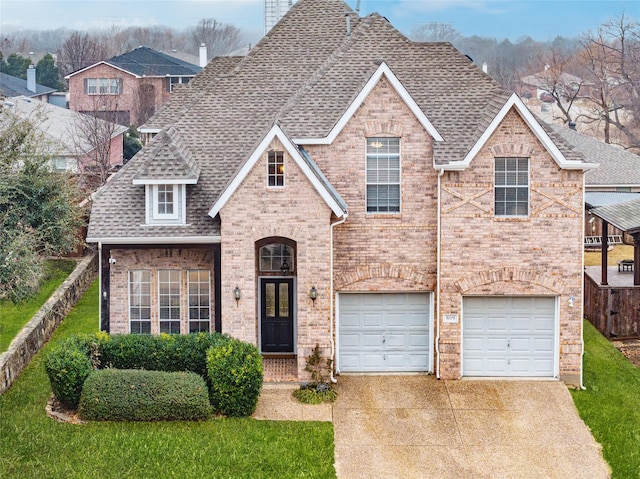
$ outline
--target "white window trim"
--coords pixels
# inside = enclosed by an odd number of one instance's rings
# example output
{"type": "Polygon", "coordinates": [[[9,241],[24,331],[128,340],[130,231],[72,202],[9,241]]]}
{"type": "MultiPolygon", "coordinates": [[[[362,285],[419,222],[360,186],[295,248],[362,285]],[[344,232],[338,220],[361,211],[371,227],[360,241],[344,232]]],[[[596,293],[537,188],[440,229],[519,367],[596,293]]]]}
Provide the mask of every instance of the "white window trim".
{"type": "MultiPolygon", "coordinates": [[[[202,319],[192,320],[190,316],[191,306],[190,302],[192,290],[192,283],[189,279],[189,273],[194,272],[200,272],[198,273],[206,272],[207,276],[206,282],[208,287],[208,293],[209,327],[209,331],[211,331],[212,322],[211,299],[211,274],[210,270],[198,269],[186,269],[187,295],[187,309],[186,313],[187,317],[187,333],[189,333],[191,327],[191,323],[200,323],[204,321],[202,319]]],[[[197,307],[200,311],[202,308],[199,303],[197,307]]],[[[200,298],[200,292],[198,289],[198,298],[200,298]]]]}
{"type": "MultiPolygon", "coordinates": [[[[182,297],[182,284],[183,270],[177,269],[167,269],[163,268],[157,270],[157,296],[158,332],[161,332],[161,324],[164,323],[179,322],[179,333],[182,333],[183,318],[182,297]],[[177,282],[179,291],[178,292],[178,306],[179,310],[178,319],[162,319],[161,314],[161,296],[163,296],[161,292],[161,273],[162,271],[173,272],[178,272],[178,280],[177,282]]],[[[164,283],[172,284],[172,282],[170,281],[164,283]]],[[[169,294],[164,296],[172,296],[170,292],[169,294]]]]}
{"type": "Polygon", "coordinates": [[[151,184],[145,185],[146,197],[146,224],[151,226],[168,225],[184,225],[186,222],[186,185],[175,183],[165,183],[163,184],[151,184]],[[174,210],[173,214],[161,214],[158,210],[158,200],[159,186],[171,186],[173,190],[174,210]]]}
{"type": "Polygon", "coordinates": [[[504,156],[494,157],[493,165],[494,173],[494,193],[493,197],[494,217],[497,218],[529,218],[531,213],[531,158],[526,156],[518,157],[512,156],[508,157],[504,156]],[[524,186],[514,185],[497,185],[495,179],[495,160],[498,158],[502,158],[506,159],[510,158],[523,159],[527,159],[527,183],[526,187],[527,191],[527,215],[500,215],[495,212],[496,203],[496,188],[513,188],[520,189],[525,188],[524,186]]]}
{"type": "Polygon", "coordinates": [[[152,298],[153,294],[152,287],[153,280],[152,276],[152,271],[147,269],[135,269],[127,271],[128,293],[128,303],[127,307],[128,315],[128,334],[140,334],[138,333],[133,333],[131,323],[135,321],[136,322],[149,322],[150,326],[150,332],[152,332],[153,322],[153,302],[152,298]],[[150,316],[149,320],[136,319],[132,319],[131,312],[132,288],[131,273],[135,271],[149,272],[149,282],[148,282],[150,290],[149,293],[149,310],[150,316]]]}
{"type": "MultiPolygon", "coordinates": [[[[364,173],[365,171],[365,196],[364,207],[366,215],[400,215],[402,212],[402,149],[402,138],[395,136],[373,136],[365,138],[364,173]],[[368,211],[367,202],[368,198],[367,191],[369,184],[367,178],[367,162],[368,158],[367,147],[367,141],[371,139],[375,139],[377,138],[381,139],[394,138],[398,138],[399,142],[399,151],[398,155],[399,165],[399,177],[398,181],[399,191],[399,207],[398,211],[368,211]]],[[[385,183],[390,185],[395,183],[385,183]]]]}
{"type": "MultiPolygon", "coordinates": [[[[267,188],[272,189],[284,189],[286,185],[286,156],[284,151],[271,150],[267,152],[266,171],[266,180],[267,188]],[[283,185],[269,185],[269,179],[270,175],[269,170],[269,153],[282,153],[282,160],[283,170],[282,177],[283,185]]],[[[275,178],[279,178],[277,172],[275,178]]]]}

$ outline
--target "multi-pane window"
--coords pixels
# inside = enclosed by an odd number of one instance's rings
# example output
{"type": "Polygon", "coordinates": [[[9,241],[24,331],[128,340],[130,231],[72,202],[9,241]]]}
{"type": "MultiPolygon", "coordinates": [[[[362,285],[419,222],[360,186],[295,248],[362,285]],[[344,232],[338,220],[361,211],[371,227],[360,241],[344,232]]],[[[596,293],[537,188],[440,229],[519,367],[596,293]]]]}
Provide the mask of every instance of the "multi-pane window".
{"type": "Polygon", "coordinates": [[[110,78],[86,78],[84,81],[84,93],[92,95],[99,94],[103,95],[107,94],[116,95],[122,93],[122,79],[110,78]]]}
{"type": "Polygon", "coordinates": [[[260,271],[265,272],[280,272],[285,262],[287,267],[288,271],[293,271],[294,267],[293,249],[289,245],[278,243],[274,243],[261,247],[259,251],[260,259],[260,271]]]}
{"type": "Polygon", "coordinates": [[[174,185],[157,185],[157,211],[159,215],[174,215],[174,185]]]}
{"type": "Polygon", "coordinates": [[[368,138],[366,145],[366,200],[367,212],[400,212],[400,138],[368,138]]]}
{"type": "Polygon", "coordinates": [[[130,332],[141,334],[151,332],[151,272],[148,270],[134,270],[129,272],[129,305],[130,327],[130,332]]]}
{"type": "Polygon", "coordinates": [[[273,187],[280,187],[284,186],[284,152],[280,151],[268,151],[267,165],[268,171],[267,170],[268,186],[273,187]]]}
{"type": "Polygon", "coordinates": [[[527,216],[529,213],[529,158],[495,158],[495,216],[527,216]]]}
{"type": "Polygon", "coordinates": [[[208,270],[191,270],[187,272],[188,288],[189,327],[189,333],[200,332],[210,332],[210,276],[208,270]]]}
{"type": "Polygon", "coordinates": [[[181,272],[178,270],[160,270],[158,273],[158,293],[159,315],[159,327],[160,333],[180,333],[180,284],[181,272]]]}

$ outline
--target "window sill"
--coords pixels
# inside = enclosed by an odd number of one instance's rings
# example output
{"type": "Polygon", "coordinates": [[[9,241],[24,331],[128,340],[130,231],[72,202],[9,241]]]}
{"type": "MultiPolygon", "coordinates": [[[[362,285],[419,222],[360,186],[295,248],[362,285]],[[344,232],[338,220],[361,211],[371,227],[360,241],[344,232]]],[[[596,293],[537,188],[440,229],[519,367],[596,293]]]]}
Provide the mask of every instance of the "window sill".
{"type": "Polygon", "coordinates": [[[497,222],[526,222],[531,220],[531,216],[495,216],[494,215],[493,220],[497,222]]]}
{"type": "Polygon", "coordinates": [[[190,227],[191,225],[192,224],[180,223],[145,223],[147,224],[142,224],[139,226],[144,227],[190,227]]]}
{"type": "Polygon", "coordinates": [[[296,359],[298,354],[294,353],[278,353],[260,352],[263,357],[263,358],[276,359],[296,359]]]}
{"type": "Polygon", "coordinates": [[[367,219],[401,219],[402,217],[402,212],[386,212],[382,213],[366,212],[365,217],[367,219]]]}

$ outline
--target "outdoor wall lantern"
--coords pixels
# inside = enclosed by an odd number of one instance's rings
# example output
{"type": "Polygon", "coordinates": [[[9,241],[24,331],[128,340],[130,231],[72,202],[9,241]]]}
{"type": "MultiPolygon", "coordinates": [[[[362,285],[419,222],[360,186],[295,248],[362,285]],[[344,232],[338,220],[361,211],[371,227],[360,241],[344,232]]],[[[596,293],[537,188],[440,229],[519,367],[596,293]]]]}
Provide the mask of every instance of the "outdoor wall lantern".
{"type": "Polygon", "coordinates": [[[316,288],[313,284],[309,292],[309,296],[310,298],[313,302],[315,305],[315,301],[317,298],[318,293],[316,288]]]}
{"type": "Polygon", "coordinates": [[[280,269],[283,276],[285,276],[288,274],[289,270],[289,266],[285,259],[285,261],[282,264],[280,269]]]}
{"type": "Polygon", "coordinates": [[[241,296],[241,291],[239,287],[240,286],[236,286],[233,292],[234,294],[234,298],[236,301],[237,306],[241,296]]]}
{"type": "Polygon", "coordinates": [[[571,294],[568,301],[568,306],[572,308],[574,307],[574,304],[575,298],[573,294],[571,294]]]}

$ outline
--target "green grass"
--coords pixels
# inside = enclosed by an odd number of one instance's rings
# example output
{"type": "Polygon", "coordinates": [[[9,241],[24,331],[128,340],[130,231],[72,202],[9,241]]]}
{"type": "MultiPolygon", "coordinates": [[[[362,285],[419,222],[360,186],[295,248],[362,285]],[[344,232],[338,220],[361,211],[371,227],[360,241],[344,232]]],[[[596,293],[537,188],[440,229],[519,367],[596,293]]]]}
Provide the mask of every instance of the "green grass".
{"type": "Polygon", "coordinates": [[[590,428],[595,438],[603,447],[603,453],[613,472],[612,479],[640,478],[640,368],[636,367],[627,359],[589,323],[585,320],[585,330],[584,383],[587,389],[583,391],[572,391],[573,398],[581,417],[590,428]]]}
{"type": "MultiPolygon", "coordinates": [[[[607,252],[607,262],[609,266],[616,266],[618,261],[624,259],[631,259],[634,257],[633,246],[629,245],[617,245],[607,252]]],[[[602,256],[600,251],[589,251],[584,253],[585,266],[597,266],[601,265],[602,256]]]]}
{"type": "MultiPolygon", "coordinates": [[[[44,408],[51,391],[43,366],[47,345],[35,358],[9,390],[0,399],[0,478],[93,478],[186,478],[335,478],[333,448],[333,426],[329,423],[257,421],[252,419],[213,419],[201,422],[113,423],[93,423],[82,425],[59,423],[46,417],[44,408]]],[[[97,281],[55,332],[51,342],[56,342],[72,334],[96,331],[97,323],[97,281]]]]}
{"type": "Polygon", "coordinates": [[[44,262],[45,272],[45,280],[40,287],[37,293],[30,299],[16,303],[6,300],[0,300],[0,352],[6,351],[13,339],[47,300],[51,295],[64,281],[76,267],[76,262],[72,260],[48,260],[44,262]]]}

